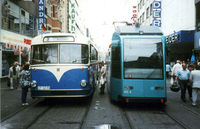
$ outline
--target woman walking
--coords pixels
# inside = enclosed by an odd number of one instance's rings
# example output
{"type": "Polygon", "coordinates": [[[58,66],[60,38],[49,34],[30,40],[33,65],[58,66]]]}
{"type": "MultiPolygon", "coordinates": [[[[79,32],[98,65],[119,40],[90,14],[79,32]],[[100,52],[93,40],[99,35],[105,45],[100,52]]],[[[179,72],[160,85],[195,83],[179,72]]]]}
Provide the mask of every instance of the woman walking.
{"type": "Polygon", "coordinates": [[[30,86],[30,76],[29,65],[30,64],[26,63],[23,68],[23,69],[20,74],[20,83],[22,90],[21,100],[22,102],[22,106],[29,105],[26,101],[28,89],[30,86]]]}

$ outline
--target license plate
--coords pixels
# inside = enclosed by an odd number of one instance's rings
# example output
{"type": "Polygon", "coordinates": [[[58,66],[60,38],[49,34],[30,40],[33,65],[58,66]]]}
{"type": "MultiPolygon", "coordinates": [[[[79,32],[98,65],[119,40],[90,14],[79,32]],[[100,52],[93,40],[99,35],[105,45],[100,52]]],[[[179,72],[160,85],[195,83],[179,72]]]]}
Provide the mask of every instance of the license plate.
{"type": "Polygon", "coordinates": [[[50,86],[38,86],[38,90],[49,90],[50,88],[50,86]]]}

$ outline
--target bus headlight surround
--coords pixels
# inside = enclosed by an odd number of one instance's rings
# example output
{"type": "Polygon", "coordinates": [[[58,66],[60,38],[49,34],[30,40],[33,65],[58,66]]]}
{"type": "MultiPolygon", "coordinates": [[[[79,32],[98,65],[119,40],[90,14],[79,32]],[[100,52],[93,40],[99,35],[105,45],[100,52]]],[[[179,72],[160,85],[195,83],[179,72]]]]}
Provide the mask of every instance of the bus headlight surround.
{"type": "Polygon", "coordinates": [[[80,84],[83,88],[86,87],[87,83],[86,84],[86,80],[81,80],[81,83],[80,84]]]}
{"type": "Polygon", "coordinates": [[[31,84],[31,88],[32,86],[33,88],[37,86],[37,83],[34,79],[31,84]]]}

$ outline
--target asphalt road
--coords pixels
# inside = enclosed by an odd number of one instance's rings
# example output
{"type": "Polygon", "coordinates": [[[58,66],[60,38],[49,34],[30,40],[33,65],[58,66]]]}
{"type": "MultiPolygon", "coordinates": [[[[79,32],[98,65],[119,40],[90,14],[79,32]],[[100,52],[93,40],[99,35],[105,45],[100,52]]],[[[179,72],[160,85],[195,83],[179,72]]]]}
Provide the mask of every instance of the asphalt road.
{"type": "MultiPolygon", "coordinates": [[[[31,100],[30,97],[31,105],[24,107],[12,108],[12,113],[10,112],[5,115],[1,125],[1,129],[110,129],[174,129],[180,129],[184,128],[193,129],[200,129],[200,106],[194,107],[191,106],[191,102],[188,100],[184,104],[180,99],[180,93],[171,92],[168,87],[168,101],[166,104],[165,108],[159,106],[154,104],[130,104],[126,105],[116,104],[111,103],[109,99],[108,94],[100,95],[97,88],[92,99],[87,101],[85,100],[63,99],[59,99],[43,100],[45,99],[31,100]]],[[[2,112],[11,110],[9,109],[3,108],[2,112]]],[[[6,95],[0,96],[5,97],[6,95]]],[[[197,104],[200,105],[200,103],[197,104]]]]}

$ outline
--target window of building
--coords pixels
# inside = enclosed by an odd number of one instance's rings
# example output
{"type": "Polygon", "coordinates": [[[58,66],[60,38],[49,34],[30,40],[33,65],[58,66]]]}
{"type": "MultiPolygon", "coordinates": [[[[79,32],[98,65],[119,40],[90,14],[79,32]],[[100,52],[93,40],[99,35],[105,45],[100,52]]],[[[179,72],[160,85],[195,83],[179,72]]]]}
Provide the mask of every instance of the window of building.
{"type": "Polygon", "coordinates": [[[196,27],[197,31],[200,31],[200,1],[197,5],[196,3],[196,27]]]}
{"type": "Polygon", "coordinates": [[[149,15],[149,6],[146,11],[146,19],[148,19],[149,15]]]}
{"type": "Polygon", "coordinates": [[[140,9],[140,4],[138,4],[138,13],[140,9]]]}
{"type": "Polygon", "coordinates": [[[25,16],[25,11],[23,10],[21,10],[21,15],[24,16],[25,16]]]}
{"type": "Polygon", "coordinates": [[[144,22],[144,12],[142,15],[142,22],[144,22]]]}
{"type": "Polygon", "coordinates": [[[143,7],[145,3],[145,0],[141,0],[143,1],[143,7]]]}
{"type": "Polygon", "coordinates": [[[16,32],[19,32],[20,31],[19,24],[19,17],[20,19],[19,15],[20,17],[19,13],[20,9],[19,11],[20,8],[16,5],[12,3],[9,1],[5,1],[2,5],[2,11],[1,9],[2,13],[2,28],[8,30],[16,32]]]}
{"type": "Polygon", "coordinates": [[[48,30],[51,30],[51,27],[48,27],[48,30]]]}
{"type": "Polygon", "coordinates": [[[29,36],[34,36],[37,34],[35,33],[36,27],[36,18],[23,9],[21,8],[17,5],[9,1],[5,1],[2,5],[2,18],[1,16],[2,24],[2,28],[6,30],[12,31],[18,33],[29,36]]]}
{"type": "Polygon", "coordinates": [[[47,15],[47,8],[45,6],[45,15],[47,15]]]}
{"type": "Polygon", "coordinates": [[[55,5],[53,5],[53,17],[55,17],[55,5]]]}
{"type": "Polygon", "coordinates": [[[150,8],[150,17],[152,14],[152,9],[153,11],[152,7],[153,8],[151,3],[150,8]]]}

